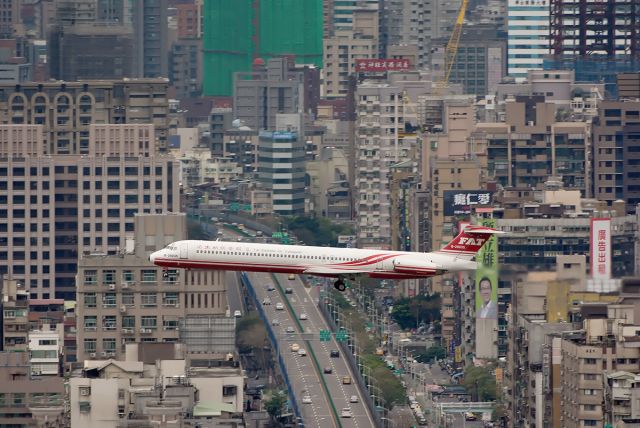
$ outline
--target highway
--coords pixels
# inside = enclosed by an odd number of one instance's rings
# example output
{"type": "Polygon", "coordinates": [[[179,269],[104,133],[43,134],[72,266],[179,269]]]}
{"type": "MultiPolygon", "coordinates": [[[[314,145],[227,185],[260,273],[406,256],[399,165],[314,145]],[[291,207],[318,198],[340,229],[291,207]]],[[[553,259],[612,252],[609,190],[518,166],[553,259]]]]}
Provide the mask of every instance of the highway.
{"type": "Polygon", "coordinates": [[[316,301],[319,297],[318,288],[306,289],[297,276],[295,280],[288,280],[286,275],[274,275],[266,273],[248,273],[260,302],[266,298],[270,299],[270,304],[263,306],[270,322],[278,321],[279,325],[273,327],[278,334],[288,374],[304,419],[305,427],[314,426],[325,428],[329,426],[362,428],[375,426],[363,400],[362,394],[354,382],[354,377],[341,352],[338,358],[329,357],[331,350],[340,350],[334,338],[326,342],[319,342],[320,329],[329,329],[316,306],[316,301]],[[299,356],[289,349],[294,342],[307,351],[307,356],[299,356]],[[349,408],[352,414],[351,418],[341,418],[343,408],[349,408]],[[302,398],[306,393],[311,396],[312,404],[302,404],[302,398]],[[352,380],[352,384],[343,384],[343,376],[349,376],[352,380]],[[276,310],[277,303],[284,303],[284,310],[276,310]],[[307,319],[295,321],[303,313],[307,315],[307,319]],[[349,403],[352,396],[357,396],[357,403],[349,403]],[[292,294],[283,294],[286,288],[292,288],[292,294]],[[270,284],[275,285],[275,290],[267,291],[270,284]],[[327,391],[322,387],[322,377],[326,383],[327,391]],[[332,373],[324,374],[325,368],[330,368],[332,373]],[[287,333],[287,328],[294,329],[295,333],[287,333]],[[312,356],[317,358],[317,367],[312,356]],[[299,331],[300,324],[305,332],[299,331]]]}

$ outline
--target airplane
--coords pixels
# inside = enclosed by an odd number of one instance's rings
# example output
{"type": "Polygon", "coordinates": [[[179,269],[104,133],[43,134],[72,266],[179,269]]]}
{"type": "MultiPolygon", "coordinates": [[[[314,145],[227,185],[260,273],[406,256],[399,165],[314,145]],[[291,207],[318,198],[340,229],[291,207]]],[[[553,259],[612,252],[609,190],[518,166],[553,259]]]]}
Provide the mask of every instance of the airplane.
{"type": "Polygon", "coordinates": [[[345,280],[354,280],[365,275],[371,278],[403,279],[427,278],[450,272],[473,270],[477,269],[477,263],[473,259],[482,246],[494,235],[505,233],[496,229],[474,225],[468,225],[450,242],[440,250],[427,253],[326,247],[197,240],[184,240],[174,242],[148,256],[151,262],[166,269],[171,268],[265,272],[311,275],[336,278],[333,286],[340,291],[346,290],[345,280]]]}

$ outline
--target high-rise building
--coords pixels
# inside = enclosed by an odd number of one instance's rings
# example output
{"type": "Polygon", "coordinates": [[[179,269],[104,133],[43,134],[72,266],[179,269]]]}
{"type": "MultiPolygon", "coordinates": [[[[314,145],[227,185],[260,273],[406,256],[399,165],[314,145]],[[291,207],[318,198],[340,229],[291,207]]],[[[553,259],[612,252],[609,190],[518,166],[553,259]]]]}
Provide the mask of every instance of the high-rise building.
{"type": "Polygon", "coordinates": [[[273,212],[280,215],[291,216],[297,216],[305,214],[305,146],[303,137],[298,130],[288,131],[266,131],[259,132],[258,178],[267,188],[272,190],[272,198],[273,212]]]}
{"type": "Polygon", "coordinates": [[[616,74],[620,72],[636,72],[640,64],[640,10],[637,1],[631,0],[550,0],[550,41],[552,58],[545,61],[544,68],[575,70],[577,81],[598,83],[604,81],[607,85],[607,90],[615,94],[616,74]]]}
{"type": "Polygon", "coordinates": [[[527,70],[534,69],[542,69],[544,56],[550,53],[550,0],[538,0],[534,1],[524,0],[508,0],[507,12],[508,16],[508,57],[507,66],[508,75],[514,77],[518,82],[524,81],[527,76],[527,70]]]}
{"type": "Polygon", "coordinates": [[[133,231],[133,214],[138,213],[179,212],[178,165],[173,157],[156,154],[152,125],[118,125],[90,125],[88,132],[88,151],[84,154],[68,154],[52,156],[42,143],[43,125],[0,125],[0,207],[0,216],[6,220],[0,226],[0,259],[5,260],[0,266],[0,273],[24,283],[32,298],[61,298],[75,300],[75,278],[78,256],[86,251],[116,254],[124,246],[125,236],[133,231]]]}
{"type": "Polygon", "coordinates": [[[20,11],[21,4],[20,0],[8,0],[0,3],[0,37],[3,39],[10,39],[22,35],[22,25],[20,11]]]}
{"type": "Polygon", "coordinates": [[[157,78],[168,76],[168,29],[167,18],[168,0],[136,0],[131,3],[132,13],[132,23],[134,34],[137,71],[132,77],[157,78]]]}
{"type": "Polygon", "coordinates": [[[349,94],[351,80],[350,77],[356,72],[356,60],[377,58],[379,51],[378,35],[379,35],[378,11],[374,9],[357,9],[353,11],[351,28],[336,30],[332,37],[323,39],[324,51],[324,96],[328,98],[345,97],[349,94]]]}
{"type": "Polygon", "coordinates": [[[446,0],[387,0],[382,3],[380,22],[381,31],[380,35],[381,55],[389,57],[391,52],[396,51],[399,46],[415,46],[417,50],[417,60],[414,65],[421,68],[429,64],[431,49],[433,48],[432,39],[448,39],[454,26],[459,10],[461,2],[454,2],[446,0]]]}
{"type": "MultiPolygon", "coordinates": [[[[89,154],[90,124],[153,124],[154,132],[153,147],[161,152],[166,150],[169,124],[167,92],[168,83],[166,79],[125,79],[117,81],[102,81],[25,83],[19,86],[5,84],[0,86],[0,124],[26,124],[41,125],[44,129],[41,143],[43,154],[89,154]]],[[[15,132],[22,132],[29,128],[15,128],[15,132]]]]}
{"type": "Polygon", "coordinates": [[[266,63],[260,59],[254,60],[254,72],[239,72],[234,74],[234,89],[233,93],[234,119],[240,119],[243,125],[259,130],[272,130],[276,127],[276,114],[292,114],[304,111],[304,100],[303,91],[304,77],[303,72],[293,70],[288,58],[282,57],[269,59],[266,63]]]}
{"type": "Polygon", "coordinates": [[[353,161],[355,165],[354,188],[358,246],[362,248],[375,248],[390,249],[392,244],[391,239],[391,190],[387,185],[392,165],[413,159],[418,145],[419,137],[411,126],[417,124],[418,119],[415,100],[430,89],[421,80],[424,76],[416,72],[392,74],[386,83],[366,81],[358,85],[355,100],[357,107],[355,154],[353,161]]]}
{"type": "Polygon", "coordinates": [[[476,143],[486,145],[488,158],[488,176],[505,187],[534,187],[542,185],[552,176],[561,178],[563,188],[580,190],[585,197],[591,196],[591,165],[588,152],[591,146],[591,133],[588,124],[583,122],[561,122],[556,120],[557,106],[553,103],[544,101],[544,96],[518,96],[507,100],[505,109],[506,115],[504,123],[479,123],[476,128],[476,143]]]}
{"type": "Polygon", "coordinates": [[[241,0],[230,2],[226,0],[209,0],[203,7],[204,26],[203,31],[203,90],[206,95],[227,96],[233,95],[233,72],[250,71],[254,58],[261,58],[265,60],[282,55],[292,55],[299,64],[313,64],[319,68],[322,64],[323,7],[321,0],[300,1],[296,0],[241,0]]]}
{"type": "Polygon", "coordinates": [[[620,199],[626,202],[628,213],[634,213],[637,205],[640,201],[640,132],[640,101],[613,101],[605,100],[600,103],[598,107],[599,114],[594,120],[592,128],[593,134],[593,144],[594,196],[599,200],[603,200],[611,203],[620,199]]]}

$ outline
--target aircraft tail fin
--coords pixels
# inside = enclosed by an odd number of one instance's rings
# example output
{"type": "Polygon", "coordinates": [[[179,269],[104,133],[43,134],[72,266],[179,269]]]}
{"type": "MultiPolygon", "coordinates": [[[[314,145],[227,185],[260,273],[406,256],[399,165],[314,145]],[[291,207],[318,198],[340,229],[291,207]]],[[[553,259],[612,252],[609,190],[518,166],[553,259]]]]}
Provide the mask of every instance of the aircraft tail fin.
{"type": "Polygon", "coordinates": [[[471,260],[487,241],[494,235],[499,234],[503,234],[504,232],[491,228],[477,225],[468,225],[451,241],[444,247],[440,250],[435,252],[446,254],[453,255],[462,259],[471,260]]]}

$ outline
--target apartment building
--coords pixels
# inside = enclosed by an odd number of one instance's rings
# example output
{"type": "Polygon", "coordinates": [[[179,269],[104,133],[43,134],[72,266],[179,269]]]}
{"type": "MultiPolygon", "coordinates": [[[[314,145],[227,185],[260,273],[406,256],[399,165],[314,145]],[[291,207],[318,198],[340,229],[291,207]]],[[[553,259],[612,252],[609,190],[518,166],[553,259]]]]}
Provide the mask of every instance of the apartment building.
{"type": "Polygon", "coordinates": [[[379,53],[379,32],[378,11],[370,9],[355,9],[353,13],[352,29],[336,31],[332,37],[323,39],[324,96],[328,98],[346,97],[350,90],[350,78],[356,71],[356,60],[377,58],[379,53]]]}
{"type": "Polygon", "coordinates": [[[128,124],[100,125],[88,125],[88,141],[86,154],[70,154],[51,156],[42,140],[43,125],[0,125],[0,207],[0,217],[6,219],[0,229],[0,273],[23,282],[31,298],[75,300],[75,277],[78,255],[86,251],[116,254],[124,245],[125,236],[133,231],[133,214],[139,213],[179,212],[178,164],[172,157],[156,154],[153,125],[128,124]]]}
{"type": "Polygon", "coordinates": [[[180,324],[186,317],[199,316],[222,317],[228,311],[224,271],[183,271],[171,270],[163,274],[163,270],[148,261],[148,253],[175,241],[186,238],[186,218],[184,214],[172,214],[156,215],[135,215],[135,238],[129,242],[127,250],[120,254],[112,255],[91,253],[83,255],[79,262],[77,278],[77,306],[76,310],[78,323],[77,342],[79,360],[112,358],[123,359],[126,343],[172,342],[183,341],[185,332],[181,331],[180,324]]]}
{"type": "Polygon", "coordinates": [[[561,411],[561,423],[563,427],[574,428],[587,426],[604,427],[606,414],[605,403],[605,374],[621,371],[637,374],[639,370],[640,352],[635,340],[639,327],[634,320],[634,305],[584,305],[582,311],[584,319],[583,330],[576,332],[568,332],[562,335],[561,350],[562,361],[561,368],[561,388],[562,392],[561,411]]]}
{"type": "Polygon", "coordinates": [[[53,428],[70,425],[65,413],[65,391],[64,378],[57,376],[33,376],[33,371],[29,363],[29,356],[27,352],[0,352],[0,426],[16,426],[53,428]]]}
{"type": "Polygon", "coordinates": [[[27,352],[28,342],[29,323],[28,316],[29,293],[26,288],[23,281],[14,280],[0,276],[2,288],[2,314],[3,318],[2,327],[2,351],[17,352],[27,352]]]}
{"type": "Polygon", "coordinates": [[[90,125],[119,124],[153,124],[155,148],[159,151],[166,151],[169,126],[169,111],[167,95],[168,79],[128,79],[104,81],[50,82],[26,82],[18,86],[5,84],[0,86],[0,124],[43,125],[43,153],[48,155],[59,154],[88,154],[90,145],[90,125]]]}
{"type": "Polygon", "coordinates": [[[317,159],[306,163],[306,172],[310,180],[308,188],[310,204],[309,209],[314,212],[316,216],[340,220],[347,220],[351,218],[351,193],[349,177],[349,167],[348,160],[343,150],[333,147],[323,147],[317,159]]]}
{"type": "Polygon", "coordinates": [[[640,101],[611,101],[607,100],[601,102],[598,109],[598,114],[593,123],[593,168],[594,178],[593,189],[595,198],[606,201],[610,204],[620,199],[626,202],[628,212],[633,213],[637,204],[640,203],[640,101]]]}
{"type": "Polygon", "coordinates": [[[413,127],[417,126],[418,118],[415,100],[430,89],[425,82],[426,76],[415,71],[405,73],[391,73],[386,83],[366,81],[358,85],[356,94],[357,112],[354,160],[355,167],[354,182],[355,196],[354,200],[356,216],[358,247],[363,248],[372,248],[391,249],[391,191],[387,184],[392,165],[411,160],[416,153],[420,138],[413,127]]]}
{"type": "Polygon", "coordinates": [[[126,357],[120,359],[85,361],[84,368],[73,373],[69,382],[71,426],[90,426],[100,428],[140,425],[170,425],[190,427],[217,425],[217,421],[232,425],[241,423],[244,403],[244,372],[236,359],[214,361],[209,367],[198,368],[190,366],[182,344],[141,343],[127,345],[126,357]]]}
{"type": "Polygon", "coordinates": [[[590,197],[592,168],[589,156],[591,145],[591,132],[588,124],[583,122],[561,122],[556,119],[556,105],[545,101],[544,96],[517,96],[506,102],[505,110],[506,114],[504,123],[478,123],[474,137],[477,143],[486,147],[488,160],[488,176],[504,187],[539,187],[552,176],[561,177],[563,189],[579,189],[584,197],[590,197]]]}
{"type": "Polygon", "coordinates": [[[40,329],[30,331],[28,336],[29,342],[28,349],[29,349],[31,373],[32,376],[57,376],[62,374],[64,333],[64,325],[61,323],[54,326],[44,326],[40,329]]]}

